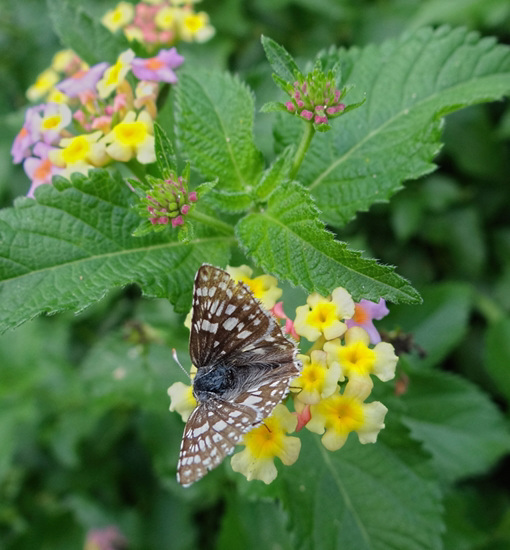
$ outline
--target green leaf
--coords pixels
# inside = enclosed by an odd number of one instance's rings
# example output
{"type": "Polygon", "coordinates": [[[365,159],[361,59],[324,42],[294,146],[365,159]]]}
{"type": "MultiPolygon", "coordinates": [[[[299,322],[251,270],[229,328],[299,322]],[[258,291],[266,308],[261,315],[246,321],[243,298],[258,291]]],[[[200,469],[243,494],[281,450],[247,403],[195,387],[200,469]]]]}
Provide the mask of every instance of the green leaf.
{"type": "Polygon", "coordinates": [[[177,174],[177,162],[173,146],[163,128],[159,124],[155,123],[154,124],[155,150],[157,166],[164,180],[170,179],[177,174]]]}
{"type": "Polygon", "coordinates": [[[232,191],[241,191],[254,184],[262,168],[263,158],[254,145],[253,132],[254,103],[251,91],[236,78],[228,74],[203,70],[195,70],[191,73],[180,73],[180,81],[176,91],[178,134],[181,149],[187,153],[195,169],[199,170],[205,177],[212,179],[219,177],[218,187],[232,191]]]}
{"type": "Polygon", "coordinates": [[[235,213],[244,212],[250,208],[253,202],[253,200],[250,194],[242,191],[222,191],[214,189],[207,194],[207,201],[211,203],[212,206],[224,212],[235,213]]]}
{"type": "Polygon", "coordinates": [[[128,207],[131,194],[120,177],[113,177],[104,170],[95,170],[87,177],[75,174],[72,178],[73,187],[62,179],[58,186],[42,185],[36,192],[36,201],[26,198],[16,201],[15,208],[4,209],[0,214],[0,331],[16,326],[43,312],[52,313],[65,309],[80,310],[99,299],[110,289],[133,282],[139,284],[145,294],[152,296],[167,297],[179,311],[186,311],[190,305],[194,273],[204,261],[224,266],[228,260],[232,238],[217,234],[215,230],[197,223],[195,236],[188,245],[178,241],[177,233],[171,229],[145,237],[137,238],[130,236],[141,219],[128,207]]]}
{"type": "Polygon", "coordinates": [[[261,41],[267,58],[274,72],[285,81],[289,82],[293,82],[299,74],[301,74],[297,65],[292,57],[283,47],[273,40],[265,36],[261,36],[261,41]]]}
{"type": "Polygon", "coordinates": [[[345,446],[337,452],[329,452],[323,447],[319,437],[305,430],[300,433],[302,448],[297,464],[288,468],[280,465],[278,477],[269,489],[272,494],[278,495],[290,517],[291,525],[302,550],[318,548],[332,550],[381,550],[396,549],[415,550],[441,550],[441,508],[438,489],[432,481],[433,473],[428,464],[428,458],[401,427],[390,424],[380,434],[377,443],[361,445],[353,433],[345,446]]]}
{"type": "Polygon", "coordinates": [[[421,289],[423,304],[419,309],[402,305],[391,309],[390,315],[387,320],[389,326],[403,327],[404,331],[412,334],[414,340],[425,353],[424,357],[410,359],[413,364],[417,364],[421,368],[429,368],[442,362],[463,339],[466,335],[473,298],[471,286],[460,283],[436,283],[432,286],[421,289]]]}
{"type": "Polygon", "coordinates": [[[292,162],[295,149],[292,145],[283,151],[273,162],[269,168],[263,172],[262,176],[254,191],[255,196],[260,200],[266,200],[269,195],[285,180],[289,178],[292,166],[292,162]]]}
{"type": "Polygon", "coordinates": [[[105,61],[115,63],[120,53],[130,48],[131,44],[122,33],[112,34],[100,21],[96,21],[84,11],[82,7],[68,0],[47,0],[48,7],[53,26],[62,43],[74,51],[85,61],[90,65],[105,61]]]}
{"type": "Polygon", "coordinates": [[[224,550],[260,550],[260,548],[272,548],[280,550],[295,550],[286,528],[287,518],[279,503],[268,501],[251,502],[242,498],[236,492],[231,492],[226,504],[226,511],[223,517],[217,548],[224,550]]]}
{"type": "Polygon", "coordinates": [[[466,380],[445,372],[413,369],[408,373],[409,379],[408,389],[400,398],[406,407],[402,420],[410,429],[413,437],[422,442],[424,446],[431,454],[437,470],[442,478],[451,481],[464,477],[483,473],[493,466],[497,460],[510,451],[510,435],[505,420],[494,404],[475,386],[466,380]]]}
{"type": "Polygon", "coordinates": [[[492,379],[499,394],[503,395],[510,403],[510,318],[506,317],[490,325],[487,331],[485,342],[486,348],[485,352],[486,360],[485,365],[488,372],[492,379]]]}
{"type": "MultiPolygon", "coordinates": [[[[437,29],[422,29],[378,46],[370,45],[363,49],[339,50],[337,56],[347,83],[355,85],[346,98],[345,104],[360,101],[366,93],[366,104],[333,122],[331,131],[315,137],[299,172],[299,180],[311,189],[327,222],[336,226],[343,226],[360,211],[365,211],[375,202],[385,201],[401,188],[404,181],[417,178],[435,169],[432,161],[440,148],[442,117],[448,113],[472,104],[499,99],[510,91],[510,48],[499,44],[492,38],[480,38],[478,34],[464,29],[441,28],[437,29]]],[[[302,133],[302,123],[290,117],[281,117],[276,127],[281,145],[297,143],[302,133]]]]}
{"type": "Polygon", "coordinates": [[[236,233],[240,243],[264,270],[275,274],[282,279],[288,279],[294,284],[299,284],[309,292],[316,291],[324,295],[329,294],[336,286],[344,286],[353,296],[356,301],[364,298],[375,301],[382,297],[393,302],[419,303],[420,297],[416,290],[404,279],[395,273],[392,267],[380,265],[376,261],[362,258],[359,252],[348,250],[345,244],[334,240],[333,235],[327,231],[319,218],[320,213],[311,200],[308,191],[295,182],[286,182],[276,189],[270,197],[267,209],[257,213],[252,213],[241,219],[236,227],[236,233]]]}

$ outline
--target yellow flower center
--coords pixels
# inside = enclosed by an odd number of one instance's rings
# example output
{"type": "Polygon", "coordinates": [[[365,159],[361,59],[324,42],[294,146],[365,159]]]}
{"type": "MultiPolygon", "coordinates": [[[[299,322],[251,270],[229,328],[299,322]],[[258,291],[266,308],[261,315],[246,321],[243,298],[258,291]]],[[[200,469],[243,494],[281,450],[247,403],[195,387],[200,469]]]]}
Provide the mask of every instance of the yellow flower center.
{"type": "Polygon", "coordinates": [[[339,395],[335,395],[321,402],[319,406],[322,409],[321,412],[326,418],[326,428],[331,428],[339,434],[346,435],[361,428],[364,423],[364,416],[362,404],[354,398],[346,397],[339,395]]]}
{"type": "Polygon", "coordinates": [[[124,146],[135,146],[140,144],[146,139],[147,133],[147,127],[143,122],[139,121],[133,122],[123,122],[114,127],[114,133],[117,140],[124,146]]]}
{"type": "Polygon", "coordinates": [[[45,117],[42,122],[42,128],[45,130],[50,130],[56,128],[60,125],[61,121],[61,116],[59,115],[50,115],[52,116],[45,117]]]}
{"type": "Polygon", "coordinates": [[[67,165],[74,164],[81,161],[85,160],[90,151],[90,144],[88,140],[83,136],[78,136],[73,138],[67,147],[64,148],[62,152],[62,158],[67,165]]]}
{"type": "Polygon", "coordinates": [[[184,21],[184,25],[190,32],[194,33],[198,31],[203,28],[204,24],[203,17],[198,14],[192,14],[185,17],[184,21]]]}
{"type": "Polygon", "coordinates": [[[107,72],[106,85],[112,85],[117,83],[118,82],[120,73],[123,67],[123,63],[119,61],[117,61],[107,72]]]}
{"type": "Polygon", "coordinates": [[[301,381],[303,389],[320,389],[323,384],[326,372],[326,369],[318,363],[311,362],[303,368],[300,378],[298,378],[297,383],[301,381]]]}
{"type": "Polygon", "coordinates": [[[335,303],[325,301],[318,304],[308,313],[306,320],[307,324],[319,329],[320,330],[333,324],[337,319],[337,307],[335,303]]]}
{"type": "Polygon", "coordinates": [[[363,342],[358,341],[350,345],[340,348],[339,353],[339,357],[342,363],[346,368],[359,374],[367,374],[371,372],[376,359],[376,355],[374,351],[366,346],[363,342]]]}
{"type": "Polygon", "coordinates": [[[274,458],[283,448],[285,433],[277,419],[273,418],[267,418],[262,425],[252,430],[244,435],[244,443],[249,450],[252,456],[260,460],[274,458]]]}

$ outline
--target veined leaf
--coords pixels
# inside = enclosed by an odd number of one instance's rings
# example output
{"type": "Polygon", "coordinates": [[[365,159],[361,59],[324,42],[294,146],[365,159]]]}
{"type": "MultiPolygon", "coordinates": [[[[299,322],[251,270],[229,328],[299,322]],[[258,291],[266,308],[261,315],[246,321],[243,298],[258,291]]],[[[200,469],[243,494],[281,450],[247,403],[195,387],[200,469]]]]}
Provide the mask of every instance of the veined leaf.
{"type": "Polygon", "coordinates": [[[170,179],[172,175],[177,173],[177,162],[173,146],[163,128],[158,124],[154,122],[155,151],[158,169],[164,179],[170,179]]]}
{"type": "Polygon", "coordinates": [[[236,78],[224,73],[201,70],[194,70],[192,74],[188,72],[180,73],[180,80],[176,92],[176,97],[178,112],[178,136],[181,146],[181,150],[186,152],[194,168],[210,179],[219,178],[218,188],[237,191],[245,189],[254,184],[262,168],[262,155],[255,147],[253,137],[254,104],[251,91],[236,78]]]}
{"type": "MultiPolygon", "coordinates": [[[[363,49],[339,50],[337,54],[346,83],[355,86],[346,97],[345,103],[350,104],[367,97],[365,105],[333,122],[331,132],[315,136],[298,175],[300,181],[311,189],[325,220],[332,225],[341,226],[354,217],[357,212],[366,210],[375,202],[385,201],[400,189],[405,180],[417,178],[435,169],[432,159],[440,149],[441,116],[472,104],[498,99],[510,92],[510,48],[496,43],[494,38],[480,38],[478,34],[467,30],[443,27],[436,30],[422,29],[378,46],[370,45],[363,49]]],[[[301,122],[289,116],[282,116],[276,127],[278,139],[284,146],[298,141],[302,132],[301,122]]]]}
{"type": "Polygon", "coordinates": [[[240,243],[246,250],[265,270],[304,287],[308,292],[317,291],[325,296],[338,286],[344,286],[353,296],[356,301],[364,298],[375,301],[382,297],[395,303],[401,302],[414,303],[420,302],[419,294],[407,281],[395,273],[392,267],[380,265],[376,261],[362,258],[359,252],[349,250],[344,243],[338,242],[319,219],[320,213],[313,203],[308,191],[296,182],[287,182],[280,185],[270,196],[267,209],[262,212],[249,214],[238,222],[236,230],[240,243]]]}
{"type": "Polygon", "coordinates": [[[133,46],[122,33],[112,34],[100,21],[96,21],[89,15],[77,3],[66,0],[47,0],[49,12],[52,20],[53,26],[63,44],[74,51],[85,61],[91,65],[104,61],[114,63],[122,52],[133,46]]]}
{"type": "Polygon", "coordinates": [[[279,77],[288,82],[292,83],[300,72],[298,67],[291,55],[283,47],[273,40],[265,36],[261,36],[261,41],[267,58],[272,68],[279,77]]]}
{"type": "Polygon", "coordinates": [[[326,451],[317,435],[304,430],[300,434],[302,449],[297,463],[290,467],[280,467],[278,476],[266,492],[278,496],[288,514],[301,550],[325,549],[330,550],[384,550],[404,548],[408,550],[440,550],[442,525],[439,488],[433,483],[435,473],[428,463],[428,458],[402,427],[388,422],[375,444],[360,445],[354,433],[350,435],[346,445],[336,452],[326,451]]]}
{"type": "Polygon", "coordinates": [[[4,209],[0,214],[0,331],[14,327],[43,312],[52,313],[65,309],[80,310],[102,297],[109,289],[136,282],[147,295],[168,298],[179,311],[186,311],[191,302],[191,291],[195,272],[204,261],[224,266],[228,260],[232,237],[217,234],[214,230],[197,224],[194,238],[187,244],[178,241],[177,233],[170,228],[166,231],[137,238],[130,236],[140,220],[129,208],[130,193],[120,177],[114,178],[105,170],[96,170],[87,177],[77,174],[72,177],[73,184],[43,185],[36,192],[36,201],[24,198],[17,200],[14,208],[4,209]]]}

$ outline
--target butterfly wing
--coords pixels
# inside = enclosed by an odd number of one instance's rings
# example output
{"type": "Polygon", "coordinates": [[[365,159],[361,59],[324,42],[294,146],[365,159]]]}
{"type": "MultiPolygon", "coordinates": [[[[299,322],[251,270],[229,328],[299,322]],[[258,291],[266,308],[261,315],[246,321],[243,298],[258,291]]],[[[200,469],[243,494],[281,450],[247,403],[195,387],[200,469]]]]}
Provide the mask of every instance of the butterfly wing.
{"type": "Polygon", "coordinates": [[[190,339],[190,354],[192,362],[198,368],[219,363],[235,366],[241,366],[254,363],[275,364],[292,362],[296,354],[295,344],[285,337],[277,321],[267,312],[244,284],[235,282],[227,272],[213,266],[205,264],[198,270],[195,280],[193,300],[193,309],[190,339]]]}
{"type": "Polygon", "coordinates": [[[260,413],[256,408],[246,405],[232,403],[219,398],[209,400],[197,406],[188,419],[185,428],[182,441],[177,469],[177,479],[180,484],[187,486],[200,479],[210,470],[218,466],[227,455],[231,454],[243,435],[260,421],[260,413]]]}

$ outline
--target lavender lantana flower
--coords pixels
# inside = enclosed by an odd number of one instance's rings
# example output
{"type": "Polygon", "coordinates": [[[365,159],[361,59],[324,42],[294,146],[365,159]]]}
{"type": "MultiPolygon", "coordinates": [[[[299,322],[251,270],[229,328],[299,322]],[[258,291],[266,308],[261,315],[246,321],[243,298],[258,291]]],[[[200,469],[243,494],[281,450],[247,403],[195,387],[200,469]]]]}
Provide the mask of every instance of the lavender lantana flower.
{"type": "Polygon", "coordinates": [[[148,58],[134,58],[132,62],[132,71],[137,78],[141,80],[161,81],[175,84],[177,81],[177,77],[173,69],[178,68],[184,61],[184,57],[177,53],[176,47],[166,50],[160,50],[156,57],[148,58]]]}
{"type": "Polygon", "coordinates": [[[88,91],[96,91],[96,85],[102,77],[104,72],[111,65],[107,62],[102,62],[93,66],[89,69],[85,71],[79,71],[74,74],[57,85],[56,88],[71,98],[77,97],[80,93],[88,91]]]}
{"type": "Polygon", "coordinates": [[[39,105],[42,112],[35,112],[31,115],[29,124],[31,133],[35,142],[41,140],[50,144],[56,143],[60,139],[61,131],[71,123],[72,119],[72,113],[70,108],[66,104],[50,103],[39,105]]]}
{"type": "Polygon", "coordinates": [[[372,344],[378,344],[381,340],[379,333],[373,323],[373,319],[380,320],[389,313],[389,311],[383,298],[381,298],[378,303],[375,303],[364,299],[355,305],[355,312],[353,318],[345,320],[348,328],[355,326],[360,326],[368,333],[372,344]]]}
{"type": "Polygon", "coordinates": [[[34,143],[36,143],[39,139],[39,135],[33,133],[33,120],[34,116],[39,116],[39,114],[44,109],[44,105],[39,105],[28,108],[25,114],[25,120],[23,126],[14,141],[11,150],[11,154],[13,158],[13,162],[17,164],[23,161],[23,159],[30,155],[30,149],[34,143]]]}

